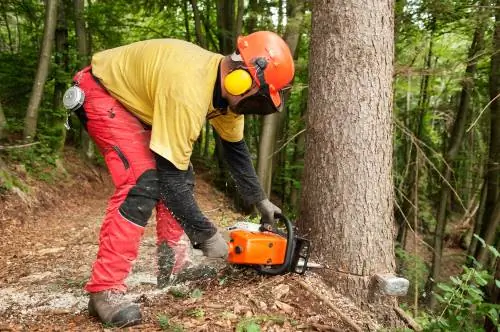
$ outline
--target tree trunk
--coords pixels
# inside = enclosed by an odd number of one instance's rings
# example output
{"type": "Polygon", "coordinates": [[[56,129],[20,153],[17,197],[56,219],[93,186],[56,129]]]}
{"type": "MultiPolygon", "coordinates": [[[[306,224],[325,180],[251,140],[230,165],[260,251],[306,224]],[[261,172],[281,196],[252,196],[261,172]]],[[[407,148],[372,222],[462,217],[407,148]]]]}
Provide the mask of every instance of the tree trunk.
{"type": "MultiPolygon", "coordinates": [[[[418,155],[416,145],[418,142],[410,138],[408,150],[409,158],[407,170],[410,172],[406,175],[407,182],[404,188],[408,188],[408,193],[407,198],[403,200],[402,209],[404,216],[398,220],[399,227],[397,240],[403,248],[405,248],[407,224],[406,225],[406,220],[410,221],[415,219],[414,214],[418,214],[418,211],[415,211],[413,204],[417,199],[419,186],[415,183],[416,177],[416,172],[412,169],[418,162],[416,159],[418,155]]],[[[420,88],[420,97],[418,103],[416,121],[413,132],[417,140],[425,140],[424,135],[425,120],[429,104],[429,84],[430,74],[424,73],[421,79],[420,88]]],[[[426,55],[425,66],[424,70],[429,72],[432,66],[431,62],[433,54],[433,39],[436,26],[434,20],[431,24],[430,38],[428,51],[426,55]]],[[[409,120],[414,117],[410,116],[407,117],[408,121],[407,125],[409,128],[409,120]]]]}
{"type": "MultiPolygon", "coordinates": [[[[90,41],[89,32],[86,26],[84,13],[85,9],[85,0],[74,0],[75,22],[75,30],[76,38],[79,69],[89,65],[90,63],[90,41]]],[[[94,146],[88,134],[81,125],[80,130],[82,148],[85,156],[89,159],[93,159],[95,152],[94,146]]]]}
{"type": "Polygon", "coordinates": [[[55,113],[50,120],[51,122],[51,127],[56,131],[54,136],[60,137],[59,141],[52,147],[59,153],[63,151],[66,135],[66,131],[64,127],[64,123],[66,119],[66,111],[63,107],[62,102],[63,95],[66,88],[66,81],[65,77],[61,77],[58,73],[60,71],[69,72],[68,37],[68,29],[66,17],[66,8],[64,0],[59,0],[59,6],[57,24],[55,32],[55,64],[59,70],[56,70],[55,79],[53,99],[53,109],[55,113]]]}
{"type": "Polygon", "coordinates": [[[2,107],[1,100],[0,103],[0,140],[4,138],[5,136],[5,129],[7,124],[4,112],[2,107]]]}
{"type": "Polygon", "coordinates": [[[244,0],[238,0],[237,13],[235,28],[234,36],[236,38],[242,34],[243,24],[243,17],[245,9],[244,8],[244,0]]]}
{"type": "Polygon", "coordinates": [[[40,103],[42,99],[44,86],[48,75],[54,37],[57,19],[57,6],[58,0],[47,0],[46,4],[45,15],[44,35],[43,38],[38,66],[25,118],[24,139],[29,141],[33,139],[36,134],[38,114],[40,103]]]}
{"type": "MultiPolygon", "coordinates": [[[[490,106],[490,135],[489,152],[485,182],[486,190],[484,200],[485,208],[482,218],[480,235],[488,244],[492,245],[495,239],[494,235],[498,226],[500,198],[500,98],[500,16],[500,0],[497,0],[496,19],[495,29],[493,39],[493,50],[498,50],[491,55],[491,68],[489,86],[491,103],[490,106]]],[[[483,260],[484,250],[481,246],[477,246],[475,257],[480,261],[483,260]]]]}
{"type": "Polygon", "coordinates": [[[359,305],[374,302],[394,304],[394,300],[373,291],[375,273],[394,273],[395,266],[393,232],[392,134],[392,91],[394,35],[393,6],[392,1],[369,1],[359,0],[335,2],[318,0],[313,3],[309,77],[309,92],[304,171],[301,212],[299,226],[314,245],[314,259],[333,267],[321,272],[328,282],[359,305]]]}
{"type": "MultiPolygon", "coordinates": [[[[484,20],[479,20],[468,55],[468,61],[463,82],[463,87],[461,93],[460,100],[450,137],[449,137],[446,150],[444,154],[444,168],[442,172],[444,178],[441,182],[440,197],[434,241],[434,247],[432,265],[427,284],[428,294],[432,294],[435,284],[440,272],[443,246],[443,238],[445,233],[447,218],[447,204],[449,200],[451,191],[450,186],[452,175],[452,171],[451,167],[458,153],[464,137],[466,123],[468,116],[470,97],[472,91],[474,76],[476,69],[477,59],[476,55],[483,49],[484,29],[484,20]]],[[[436,300],[434,296],[429,296],[429,303],[431,309],[436,305],[436,300]]]]}
{"type": "Polygon", "coordinates": [[[5,4],[4,3],[1,7],[1,14],[3,19],[5,23],[5,28],[6,26],[8,40],[9,48],[11,54],[14,54],[14,46],[11,29],[10,28],[9,19],[7,13],[7,9],[5,6],[5,4]]]}
{"type": "MultiPolygon", "coordinates": [[[[285,119],[285,114],[276,113],[263,117],[261,136],[259,147],[259,154],[257,169],[257,174],[265,192],[269,197],[271,189],[273,169],[273,154],[275,150],[278,133],[278,128],[283,128],[283,124],[285,119]]],[[[289,4],[289,11],[288,22],[284,39],[287,43],[292,53],[294,55],[298,44],[300,28],[302,24],[304,15],[304,0],[292,0],[289,4]]],[[[284,98],[284,103],[289,98],[284,98]]]]}
{"type": "Polygon", "coordinates": [[[202,24],[198,7],[197,2],[197,0],[190,0],[193,12],[195,24],[195,31],[197,43],[203,48],[207,48],[207,45],[205,37],[203,34],[202,29],[202,24]]]}
{"type": "Polygon", "coordinates": [[[234,1],[217,0],[216,4],[217,8],[217,22],[218,30],[219,48],[219,52],[225,55],[232,53],[234,50],[234,39],[235,39],[233,35],[234,31],[234,14],[235,10],[234,5],[234,1]]]}
{"type": "Polygon", "coordinates": [[[186,41],[190,41],[191,39],[191,35],[189,25],[189,15],[188,10],[187,1],[183,1],[182,4],[182,8],[184,17],[185,33],[185,39],[186,41]]]}

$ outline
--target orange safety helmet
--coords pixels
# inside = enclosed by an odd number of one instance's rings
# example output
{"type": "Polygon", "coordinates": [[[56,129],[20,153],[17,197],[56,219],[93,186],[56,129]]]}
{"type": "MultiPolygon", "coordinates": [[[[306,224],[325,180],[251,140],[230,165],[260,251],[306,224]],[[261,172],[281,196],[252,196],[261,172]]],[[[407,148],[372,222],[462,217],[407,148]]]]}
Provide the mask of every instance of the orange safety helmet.
{"type": "Polygon", "coordinates": [[[237,48],[248,70],[261,90],[271,98],[274,105],[279,110],[282,106],[282,97],[281,90],[289,85],[293,79],[295,70],[293,58],[290,49],[284,40],[275,33],[267,31],[259,31],[246,36],[240,36],[237,40],[237,48]]]}

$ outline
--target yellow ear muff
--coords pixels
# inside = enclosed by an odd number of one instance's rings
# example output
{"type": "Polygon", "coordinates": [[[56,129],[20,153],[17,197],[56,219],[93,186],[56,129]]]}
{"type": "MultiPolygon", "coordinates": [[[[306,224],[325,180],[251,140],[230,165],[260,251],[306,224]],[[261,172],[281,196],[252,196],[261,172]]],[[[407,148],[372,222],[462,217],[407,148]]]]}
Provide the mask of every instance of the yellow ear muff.
{"type": "Polygon", "coordinates": [[[237,96],[237,95],[241,95],[250,89],[252,85],[252,78],[250,74],[245,70],[241,69],[237,69],[226,75],[224,82],[224,87],[229,94],[237,96]]]}

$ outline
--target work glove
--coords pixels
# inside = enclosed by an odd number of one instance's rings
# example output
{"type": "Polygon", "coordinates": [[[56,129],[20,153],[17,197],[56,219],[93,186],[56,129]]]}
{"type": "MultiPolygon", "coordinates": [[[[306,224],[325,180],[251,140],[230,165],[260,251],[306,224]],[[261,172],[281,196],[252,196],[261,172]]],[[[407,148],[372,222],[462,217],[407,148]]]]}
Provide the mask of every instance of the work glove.
{"type": "Polygon", "coordinates": [[[263,228],[267,230],[272,230],[274,227],[276,218],[276,214],[281,214],[281,209],[276,206],[268,199],[264,199],[256,204],[256,206],[261,215],[261,223],[263,228]]]}
{"type": "Polygon", "coordinates": [[[227,243],[219,232],[217,232],[210,238],[204,242],[201,243],[196,247],[202,250],[204,256],[211,258],[227,258],[229,249],[227,243]]]}

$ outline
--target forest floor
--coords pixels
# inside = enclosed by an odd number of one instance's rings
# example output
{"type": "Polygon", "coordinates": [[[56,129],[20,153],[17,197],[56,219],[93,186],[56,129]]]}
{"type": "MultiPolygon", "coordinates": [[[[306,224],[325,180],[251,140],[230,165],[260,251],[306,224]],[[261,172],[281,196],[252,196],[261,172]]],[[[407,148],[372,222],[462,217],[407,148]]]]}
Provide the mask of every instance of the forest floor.
{"type": "MultiPolygon", "coordinates": [[[[38,181],[27,175],[22,165],[9,169],[31,189],[27,195],[19,191],[0,195],[0,331],[110,331],[112,327],[103,325],[87,314],[88,296],[82,288],[89,276],[91,265],[97,253],[99,228],[106,206],[107,197],[112,193],[112,186],[105,169],[84,164],[72,149],[66,152],[64,163],[67,174],[56,178],[52,182],[38,181]]],[[[300,285],[302,281],[324,296],[364,331],[376,331],[383,327],[372,316],[356,307],[348,300],[327,287],[315,273],[309,272],[302,276],[291,275],[272,277],[257,275],[253,270],[224,267],[216,278],[181,284],[161,289],[156,288],[155,225],[153,217],[143,237],[139,257],[127,282],[129,288],[128,297],[141,305],[144,323],[128,330],[147,331],[350,331],[350,327],[340,316],[300,285]]],[[[221,227],[234,223],[243,217],[231,210],[229,201],[208,183],[208,173],[198,172],[196,182],[196,196],[202,211],[221,227]]]]}

